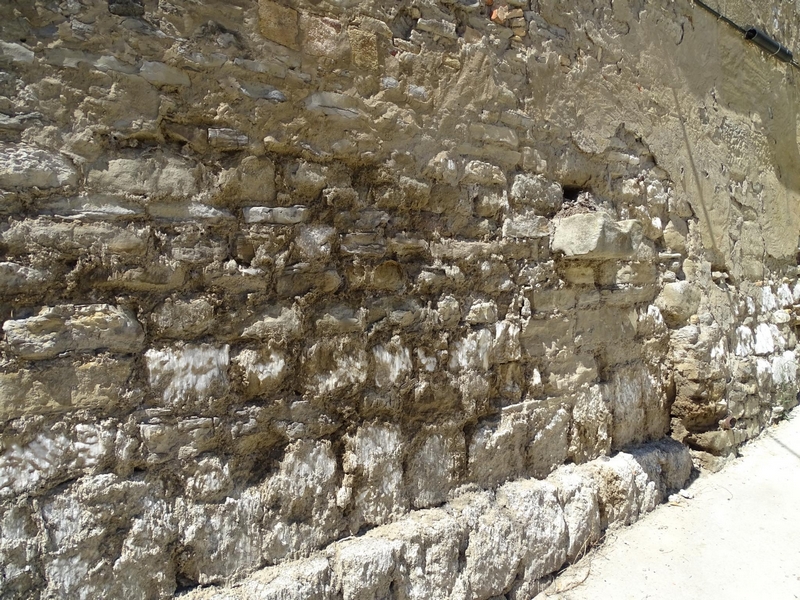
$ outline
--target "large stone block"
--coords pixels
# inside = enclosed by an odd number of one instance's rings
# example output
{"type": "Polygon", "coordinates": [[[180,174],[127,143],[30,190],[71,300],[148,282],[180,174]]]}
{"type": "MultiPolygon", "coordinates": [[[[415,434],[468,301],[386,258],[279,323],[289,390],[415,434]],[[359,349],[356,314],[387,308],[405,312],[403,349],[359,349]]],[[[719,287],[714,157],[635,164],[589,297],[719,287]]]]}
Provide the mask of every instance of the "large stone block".
{"type": "Polygon", "coordinates": [[[93,170],[88,175],[87,182],[89,186],[105,192],[139,195],[155,198],[168,197],[187,198],[198,192],[197,173],[191,165],[177,157],[161,157],[152,158],[140,158],[132,159],[122,158],[109,160],[106,170],[93,170]]]}
{"type": "Polygon", "coordinates": [[[636,250],[631,229],[639,222],[631,221],[614,222],[610,216],[601,212],[590,212],[575,215],[555,220],[555,232],[552,245],[553,251],[561,251],[569,258],[594,259],[602,260],[617,259],[631,259],[635,257],[636,250]]]}
{"type": "Polygon", "coordinates": [[[118,255],[126,257],[141,257],[148,251],[150,228],[124,228],[104,223],[90,224],[56,222],[44,219],[36,219],[13,223],[8,229],[0,234],[0,241],[7,245],[8,254],[15,255],[31,254],[43,248],[54,250],[68,257],[75,257],[93,252],[99,255],[118,255]]]}
{"type": "Polygon", "coordinates": [[[64,305],[44,308],[36,316],[24,319],[7,321],[2,325],[9,350],[24,359],[37,360],[51,358],[66,352],[94,351],[103,349],[125,354],[133,353],[142,349],[144,338],[142,327],[129,310],[105,304],[84,305],[86,306],[64,305]]]}
{"type": "Polygon", "coordinates": [[[62,155],[49,152],[27,144],[12,145],[8,144],[0,144],[0,188],[54,188],[77,183],[78,173],[75,167],[62,155]]]}
{"type": "Polygon", "coordinates": [[[668,325],[676,327],[686,324],[689,318],[696,313],[699,308],[701,300],[701,292],[696,286],[687,281],[679,281],[666,284],[655,301],[655,306],[658,307],[668,325]]]}
{"type": "Polygon", "coordinates": [[[294,50],[299,50],[298,37],[299,30],[298,15],[296,10],[271,0],[259,0],[259,20],[261,33],[265,38],[294,50]]]}
{"type": "Polygon", "coordinates": [[[216,347],[206,344],[192,345],[188,344],[180,347],[147,350],[145,354],[150,386],[156,393],[160,393],[164,401],[169,404],[183,405],[190,401],[207,399],[220,396],[227,392],[228,385],[227,372],[229,364],[229,346],[216,347]]]}
{"type": "Polygon", "coordinates": [[[133,359],[117,360],[99,358],[76,366],[73,362],[66,360],[48,364],[46,368],[34,368],[0,374],[0,421],[26,415],[56,413],[79,409],[105,409],[105,413],[113,411],[124,399],[127,382],[133,367],[133,359]]]}

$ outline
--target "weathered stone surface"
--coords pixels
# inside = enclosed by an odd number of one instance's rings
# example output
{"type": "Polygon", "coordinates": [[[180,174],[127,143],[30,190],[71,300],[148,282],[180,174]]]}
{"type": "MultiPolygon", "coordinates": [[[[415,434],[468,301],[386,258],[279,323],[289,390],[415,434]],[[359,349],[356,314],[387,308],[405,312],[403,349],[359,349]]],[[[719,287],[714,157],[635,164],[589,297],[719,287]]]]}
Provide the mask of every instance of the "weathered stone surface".
{"type": "Polygon", "coordinates": [[[127,383],[133,367],[133,359],[112,360],[105,357],[83,363],[64,360],[38,367],[0,374],[0,419],[6,420],[25,415],[59,413],[79,409],[95,409],[109,413],[116,411],[124,401],[128,389],[127,383]]]}
{"type": "Polygon", "coordinates": [[[36,360],[51,358],[63,353],[103,350],[126,354],[136,353],[143,348],[144,334],[140,324],[127,309],[100,304],[81,306],[66,305],[43,308],[37,316],[24,319],[6,321],[3,325],[6,343],[11,351],[22,358],[36,360]]]}
{"type": "Polygon", "coordinates": [[[7,188],[55,188],[77,184],[78,174],[76,169],[65,156],[47,151],[27,144],[12,145],[8,144],[0,144],[0,187],[7,188]]]}
{"type": "Polygon", "coordinates": [[[263,36],[270,40],[294,50],[299,50],[298,40],[299,28],[297,11],[291,8],[270,0],[259,0],[258,8],[260,31],[263,36]]]}
{"type": "Polygon", "coordinates": [[[555,230],[552,245],[553,250],[563,252],[566,257],[571,258],[593,259],[604,260],[633,258],[636,250],[630,231],[630,225],[626,223],[615,223],[606,213],[595,212],[570,216],[554,220],[555,230]]]}
{"type": "Polygon", "coordinates": [[[149,246],[149,230],[145,228],[124,227],[102,224],[61,223],[45,219],[39,219],[14,223],[6,230],[0,233],[0,239],[6,246],[10,255],[22,255],[36,252],[42,249],[54,250],[68,257],[87,255],[90,251],[102,255],[114,254],[129,257],[143,257],[149,246]]]}
{"type": "MultiPolygon", "coordinates": [[[[574,0],[495,2],[487,12],[477,2],[434,0],[389,6],[376,0],[117,2],[0,3],[0,256],[0,319],[4,324],[0,386],[0,597],[17,598],[323,597],[531,599],[560,565],[599,539],[603,527],[632,521],[684,481],[690,461],[685,446],[724,456],[797,404],[798,206],[796,126],[784,72],[756,52],[735,55],[742,72],[758,72],[770,105],[719,78],[741,40],[689,3],[673,3],[668,11],[637,11],[617,1],[607,10],[587,10],[574,0]],[[662,62],[629,58],[667,56],[673,71],[665,79],[662,62]],[[91,307],[90,314],[57,313],[64,306],[91,307]],[[638,448],[670,433],[678,442],[638,448]]],[[[763,23],[783,14],[788,46],[798,30],[776,0],[731,3],[725,9],[763,23]]]]}
{"type": "Polygon", "coordinates": [[[219,347],[204,344],[160,349],[150,349],[145,352],[149,382],[152,391],[160,395],[165,403],[180,406],[192,400],[202,400],[226,393],[228,384],[227,371],[229,363],[229,349],[227,345],[219,347]]]}
{"type": "Polygon", "coordinates": [[[40,270],[25,266],[14,262],[7,261],[5,262],[0,262],[0,295],[10,295],[40,291],[40,292],[49,285],[50,279],[45,271],[40,270]]]}
{"type": "Polygon", "coordinates": [[[158,158],[122,159],[110,160],[106,169],[90,171],[86,182],[95,189],[125,194],[141,195],[150,198],[170,197],[185,198],[197,193],[197,176],[193,168],[183,161],[175,157],[160,157],[158,158]]]}
{"type": "Polygon", "coordinates": [[[309,210],[305,207],[301,206],[287,207],[254,207],[243,208],[244,219],[246,223],[264,223],[288,225],[292,225],[302,223],[308,220],[309,216],[309,210]]]}
{"type": "Polygon", "coordinates": [[[679,326],[687,323],[690,317],[696,313],[700,305],[701,297],[700,291],[688,281],[680,281],[666,284],[657,298],[655,303],[668,323],[673,326],[679,326]]]}
{"type": "Polygon", "coordinates": [[[144,61],[139,70],[139,75],[150,83],[157,86],[175,86],[182,87],[190,85],[190,79],[186,73],[178,69],[157,61],[144,61]]]}

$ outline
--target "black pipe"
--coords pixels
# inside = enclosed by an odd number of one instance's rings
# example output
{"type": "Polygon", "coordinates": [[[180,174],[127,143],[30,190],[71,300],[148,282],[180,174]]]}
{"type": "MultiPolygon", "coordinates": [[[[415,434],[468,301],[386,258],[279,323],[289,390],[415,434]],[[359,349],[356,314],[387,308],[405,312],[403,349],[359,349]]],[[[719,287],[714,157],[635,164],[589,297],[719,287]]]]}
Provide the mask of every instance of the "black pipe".
{"type": "Polygon", "coordinates": [[[745,29],[738,25],[730,19],[726,17],[710,6],[706,4],[700,0],[695,0],[696,4],[727,24],[735,29],[739,31],[743,34],[747,33],[745,29]]]}
{"type": "Polygon", "coordinates": [[[793,54],[789,49],[770,37],[762,31],[754,27],[749,27],[745,33],[745,38],[756,44],[775,57],[784,62],[793,63],[793,54]]]}

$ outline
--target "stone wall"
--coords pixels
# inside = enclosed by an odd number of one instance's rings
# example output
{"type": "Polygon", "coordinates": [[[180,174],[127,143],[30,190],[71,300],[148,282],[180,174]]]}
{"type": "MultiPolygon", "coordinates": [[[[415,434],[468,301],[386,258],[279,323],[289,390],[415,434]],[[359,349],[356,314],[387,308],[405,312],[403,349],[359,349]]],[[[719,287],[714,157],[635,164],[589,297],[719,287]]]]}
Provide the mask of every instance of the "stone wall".
{"type": "MultiPolygon", "coordinates": [[[[531,598],[563,564],[596,542],[606,527],[633,522],[690,477],[690,447],[699,461],[730,453],[797,403],[798,204],[797,71],[769,57],[688,1],[486,0],[240,0],[236,1],[40,0],[0,4],[0,525],[0,596],[11,598],[324,598],[531,598]]],[[[725,12],[737,22],[761,27],[790,47],[800,39],[798,12],[789,2],[731,0],[725,12]]]]}

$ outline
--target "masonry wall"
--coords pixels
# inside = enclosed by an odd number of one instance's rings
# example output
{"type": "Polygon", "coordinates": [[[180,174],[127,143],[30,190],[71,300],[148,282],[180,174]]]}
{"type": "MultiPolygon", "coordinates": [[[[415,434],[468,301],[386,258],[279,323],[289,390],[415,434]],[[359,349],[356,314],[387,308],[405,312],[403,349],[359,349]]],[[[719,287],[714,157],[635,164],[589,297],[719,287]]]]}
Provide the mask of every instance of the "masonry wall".
{"type": "MultiPolygon", "coordinates": [[[[365,598],[531,598],[562,564],[579,556],[610,526],[632,522],[686,482],[694,459],[707,464],[729,453],[797,403],[798,204],[797,71],[771,58],[689,2],[409,0],[310,0],[209,2],[130,0],[1,3],[0,8],[0,318],[0,596],[11,598],[365,598]]],[[[790,47],[798,40],[798,12],[790,2],[731,2],[724,9],[734,21],[761,27],[790,47]]]]}

